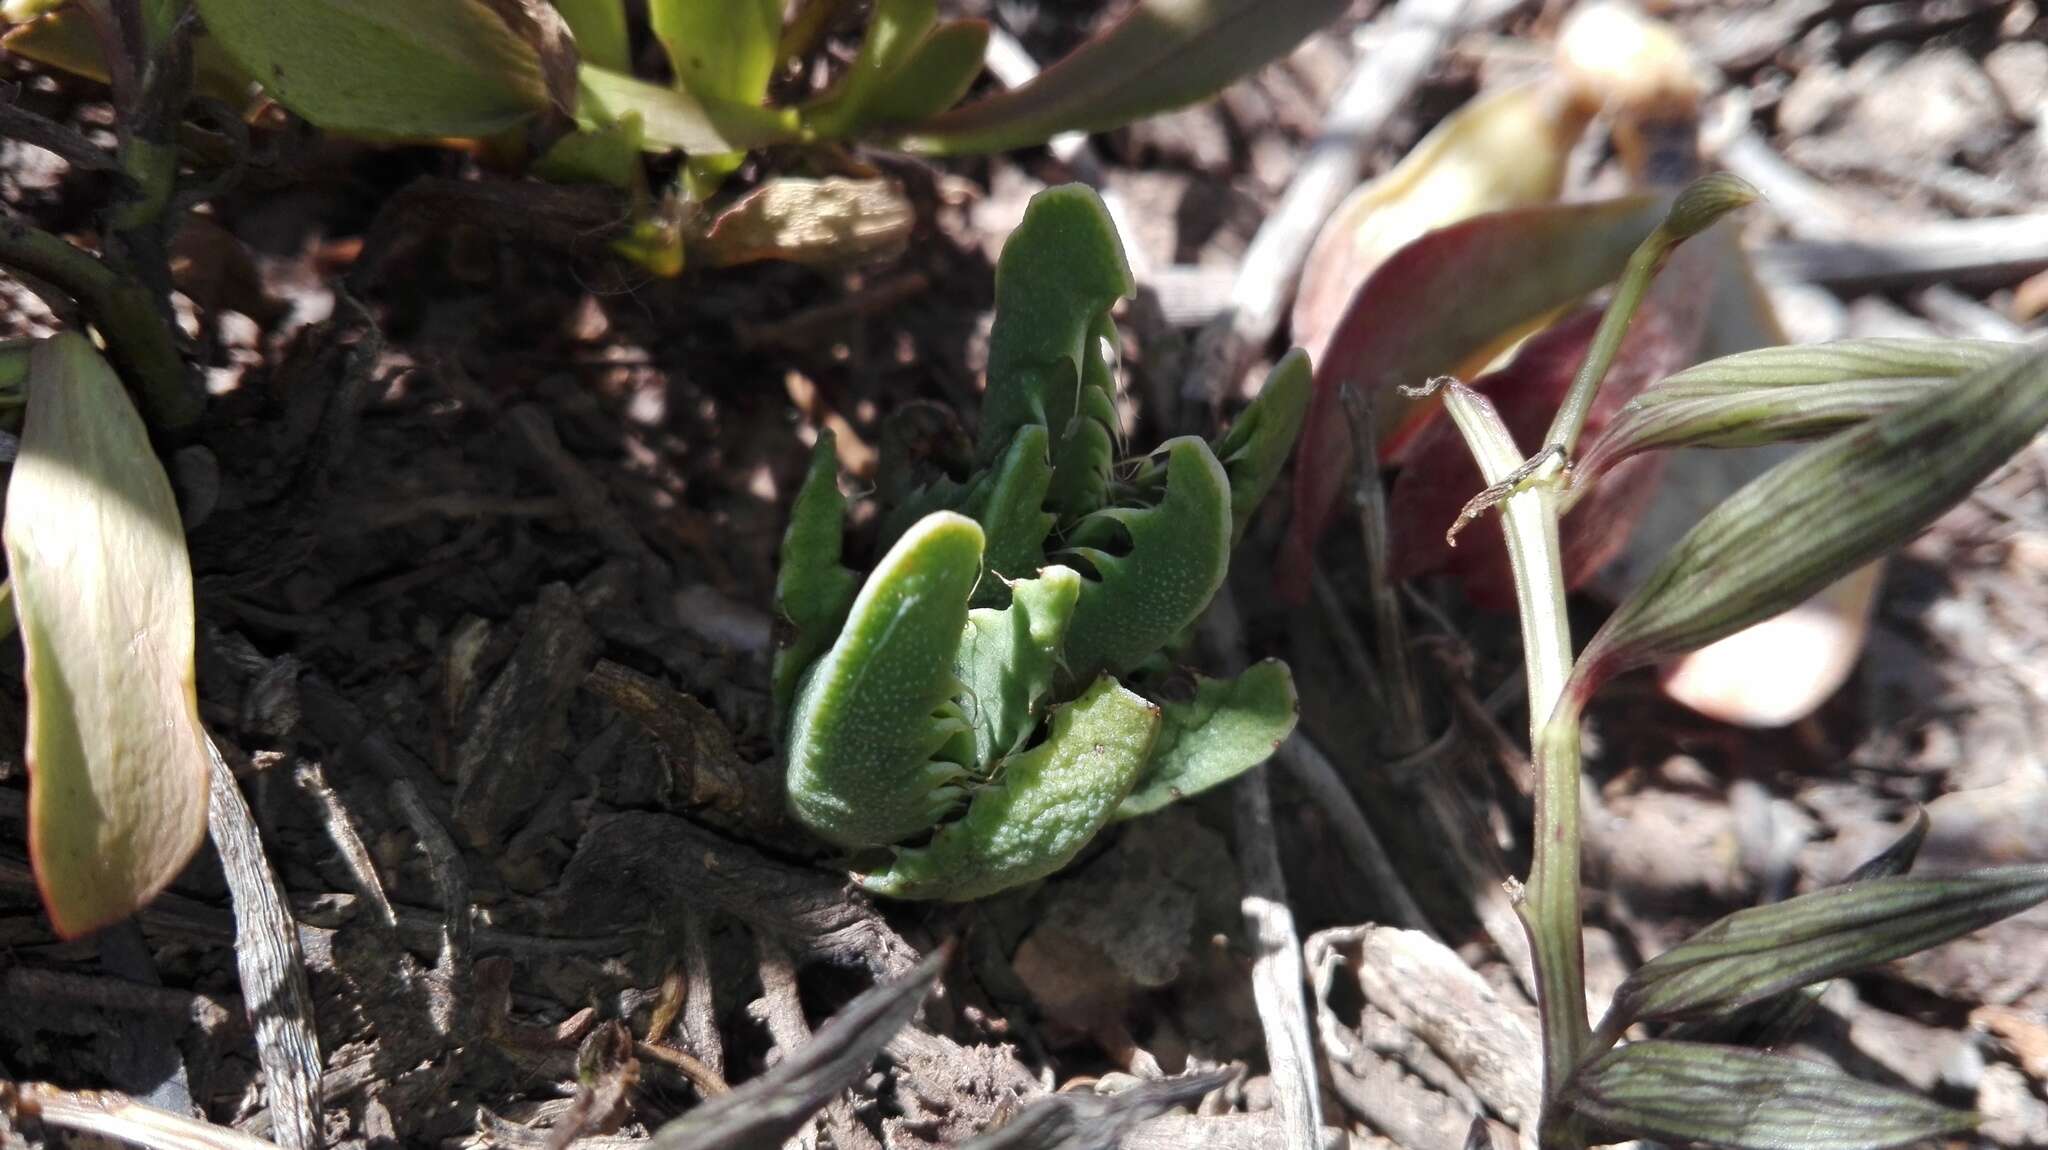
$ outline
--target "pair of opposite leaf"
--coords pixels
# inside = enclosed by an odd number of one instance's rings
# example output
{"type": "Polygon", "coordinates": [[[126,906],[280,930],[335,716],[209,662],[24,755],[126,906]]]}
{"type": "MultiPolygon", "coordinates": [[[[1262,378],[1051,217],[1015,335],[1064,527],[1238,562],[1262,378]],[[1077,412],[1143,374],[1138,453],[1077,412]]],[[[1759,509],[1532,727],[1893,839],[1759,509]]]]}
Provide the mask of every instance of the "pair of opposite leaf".
{"type": "Polygon", "coordinates": [[[1190,698],[1149,700],[1117,678],[1151,667],[1188,631],[1225,579],[1230,551],[1283,464],[1304,418],[1311,375],[1299,352],[1276,367],[1259,399],[1214,445],[1192,436],[1175,439],[1118,475],[1114,381],[1118,339],[1108,311],[1133,288],[1121,246],[1098,197],[1075,185],[1037,195],[997,264],[997,305],[976,471],[963,482],[942,475],[905,492],[882,521],[886,553],[864,581],[841,562],[844,510],[831,439],[821,439],[791,516],[778,583],[778,607],[791,632],[774,665],[775,701],[784,726],[790,803],[798,818],[823,837],[852,851],[893,848],[893,862],[858,876],[868,890],[905,898],[973,899],[1043,877],[1065,865],[1108,822],[1150,812],[1261,763],[1293,728],[1296,701],[1286,667],[1263,662],[1233,680],[1197,679],[1190,698]]]}

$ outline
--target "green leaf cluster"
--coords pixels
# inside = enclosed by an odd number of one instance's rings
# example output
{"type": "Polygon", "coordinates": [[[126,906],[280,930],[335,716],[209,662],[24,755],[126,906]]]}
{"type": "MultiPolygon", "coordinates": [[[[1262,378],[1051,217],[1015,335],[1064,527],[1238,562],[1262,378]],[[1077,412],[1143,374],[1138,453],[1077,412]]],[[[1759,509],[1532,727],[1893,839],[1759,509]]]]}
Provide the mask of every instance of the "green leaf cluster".
{"type": "Polygon", "coordinates": [[[1287,459],[1305,415],[1311,372],[1298,352],[1276,367],[1259,398],[1219,440],[1181,437],[1121,464],[1114,392],[1119,340],[1109,311],[1133,286],[1121,246],[1099,197],[1082,186],[1039,193],[999,259],[988,386],[974,468],[962,478],[895,459],[884,460],[883,555],[863,580],[844,565],[844,517],[831,436],[821,437],[786,533],[776,598],[785,636],[773,672],[792,811],[818,835],[852,851],[888,849],[887,860],[857,877],[870,890],[902,898],[972,899],[1037,879],[1065,866],[1102,827],[1221,783],[1267,759],[1297,718],[1293,684],[1284,665],[1264,662],[1228,681],[1165,675],[1168,654],[1222,586],[1232,547],[1287,459]]]}

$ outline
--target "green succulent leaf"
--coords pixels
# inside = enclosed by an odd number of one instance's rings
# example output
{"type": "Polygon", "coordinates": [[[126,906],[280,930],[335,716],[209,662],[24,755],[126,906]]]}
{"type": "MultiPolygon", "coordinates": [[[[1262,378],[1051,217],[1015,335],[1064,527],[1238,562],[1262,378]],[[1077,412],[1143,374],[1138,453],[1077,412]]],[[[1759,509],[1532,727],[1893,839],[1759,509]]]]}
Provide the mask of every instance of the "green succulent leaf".
{"type": "Polygon", "coordinates": [[[1214,452],[1230,477],[1234,543],[1241,540],[1253,514],[1279,477],[1300,433],[1313,392],[1313,371],[1306,352],[1298,348],[1289,352],[1270,372],[1258,396],[1214,447],[1214,452]]]}
{"type": "Polygon", "coordinates": [[[970,499],[965,511],[982,525],[987,541],[985,564],[988,575],[977,589],[975,599],[977,606],[999,606],[1009,599],[1008,582],[1027,576],[1043,564],[1045,542],[1055,519],[1043,509],[1053,474],[1048,454],[1048,436],[1044,426],[1031,425],[1021,428],[1000,463],[970,499]]]}
{"type": "Polygon", "coordinates": [[[968,619],[968,601],[982,568],[983,534],[978,524],[953,512],[928,515],[896,542],[864,584],[835,643],[801,683],[792,712],[787,754],[787,783],[792,810],[811,829],[832,842],[849,847],[890,845],[933,826],[953,805],[966,767],[934,756],[968,726],[955,702],[954,658],[968,619]]]}
{"type": "Polygon", "coordinates": [[[536,162],[532,170],[539,177],[553,183],[597,183],[629,191],[644,184],[642,164],[646,137],[638,113],[627,113],[611,126],[572,132],[557,140],[536,162]]]}
{"type": "Polygon", "coordinates": [[[1265,660],[1232,679],[1198,678],[1192,700],[1162,703],[1162,723],[1150,764],[1133,792],[1118,807],[1114,818],[1121,820],[1151,813],[1177,800],[1217,786],[1266,761],[1292,732],[1298,717],[1298,701],[1289,669],[1278,660],[1265,660]]]}
{"type": "Polygon", "coordinates": [[[640,116],[646,147],[651,151],[679,150],[692,156],[731,154],[794,140],[800,134],[794,112],[707,98],[645,81],[626,74],[585,62],[578,71],[579,95],[576,113],[578,125],[590,131],[610,127],[629,114],[640,116]]]}
{"type": "Polygon", "coordinates": [[[1055,450],[1053,479],[1046,502],[1066,525],[1105,506],[1116,450],[1119,421],[1115,405],[1116,373],[1121,354],[1114,322],[1106,313],[1097,317],[1083,348],[1081,364],[1081,389],[1076,416],[1068,421],[1055,450]]]}
{"type": "Polygon", "coordinates": [[[631,62],[627,17],[624,0],[552,0],[553,5],[567,23],[574,36],[580,59],[618,72],[630,72],[631,62]]]}
{"type": "Polygon", "coordinates": [[[73,938],[129,916],[175,878],[196,851],[206,832],[210,760],[196,704],[194,585],[176,501],[146,429],[116,375],[84,336],[66,332],[41,343],[32,352],[23,434],[6,492],[4,543],[23,651],[27,709],[25,761],[30,775],[28,848],[46,911],[60,935],[73,938]]]}
{"type": "MultiPolygon", "coordinates": [[[[278,102],[322,129],[394,138],[481,137],[504,131],[560,105],[565,112],[570,102],[551,74],[555,64],[502,13],[521,11],[522,5],[501,6],[488,0],[446,0],[425,4],[412,0],[194,0],[210,36],[278,102]]],[[[565,78],[573,84],[573,51],[565,78]]]]}
{"type": "Polygon", "coordinates": [[[1142,772],[1160,723],[1159,709],[1104,675],[1072,703],[1054,710],[1047,741],[1005,761],[997,780],[977,792],[964,817],[939,828],[929,846],[901,850],[890,868],[856,878],[869,892],[907,899],[968,900],[1042,878],[1065,866],[1105,824],[1142,772]]]}
{"type": "Polygon", "coordinates": [[[1764,474],[1707,514],[1601,628],[1576,663],[1565,700],[1576,708],[1613,674],[1704,646],[1800,603],[1839,578],[1909,540],[2031,440],[2048,421],[2048,348],[2015,347],[2010,355],[1881,416],[1845,430],[1764,474]]]}
{"type": "Polygon", "coordinates": [[[1229,478],[1203,440],[1184,436],[1160,446],[1168,458],[1166,497],[1154,508],[1108,508],[1093,514],[1081,527],[1104,522],[1120,525],[1131,543],[1128,553],[1114,555],[1090,545],[1069,549],[1092,566],[1095,577],[1084,581],[1067,644],[1067,669],[1077,681],[1101,671],[1120,674],[1150,657],[1201,614],[1221,585],[1227,570],[1232,528],[1229,478]]]}
{"type": "Polygon", "coordinates": [[[1585,489],[1623,460],[1652,449],[1686,447],[1734,448],[1817,438],[1884,414],[1972,372],[1988,367],[2013,353],[2012,345],[1986,341],[1871,339],[1826,344],[1766,348],[1709,362],[1656,383],[1622,408],[1571,474],[1574,489],[1585,489]]]}
{"type": "Polygon", "coordinates": [[[1021,223],[1005,243],[996,269],[996,300],[979,442],[981,459],[991,462],[1008,447],[1019,427],[1036,423],[1061,436],[1078,409],[1089,334],[1114,304],[1134,291],[1134,281],[1113,223],[1098,194],[1084,185],[1068,184],[1037,193],[1029,203],[1021,223]]]}
{"type": "Polygon", "coordinates": [[[773,74],[781,30],[782,0],[649,0],[648,13],[650,28],[668,56],[677,84],[700,99],[748,105],[761,104],[773,74]]]}
{"type": "MultiPolygon", "coordinates": [[[[1774,1047],[1789,1040],[1801,1030],[1819,1004],[1827,985],[1823,983],[1775,995],[1718,1015],[1674,1026],[1662,1036],[1669,1039],[1700,1042],[1717,1042],[1754,1047],[1774,1047]]],[[[1884,850],[1859,866],[1841,881],[1851,883],[1900,875],[1911,869],[1931,825],[1924,810],[1920,810],[1908,830],[1884,850]]]]}
{"type": "Polygon", "coordinates": [[[936,23],[937,0],[876,0],[860,51],[838,86],[810,105],[804,119],[820,138],[834,138],[852,132],[862,121],[876,92],[903,69],[936,23]]]}
{"type": "Polygon", "coordinates": [[[835,435],[829,430],[821,431],[803,482],[794,501],[782,546],[775,598],[776,613],[788,629],[773,658],[772,679],[777,725],[786,717],[802,675],[837,636],[860,588],[860,577],[842,564],[845,499],[839,488],[835,435]]]}
{"type": "Polygon", "coordinates": [[[905,143],[914,150],[940,154],[999,151],[1034,145],[1065,131],[1097,132],[1203,99],[1292,50],[1306,36],[1344,13],[1345,0],[1140,0],[1128,15],[1048,68],[1030,83],[954,110],[914,129],[905,143]]]}
{"type": "Polygon", "coordinates": [[[979,20],[958,20],[938,25],[919,43],[908,60],[892,74],[880,81],[866,100],[861,115],[862,126],[907,124],[933,116],[960,102],[983,69],[989,37],[989,24],[979,20]]]}
{"type": "Polygon", "coordinates": [[[1633,1043],[1602,1055],[1581,1068],[1571,1081],[1569,1103],[1575,1111],[1599,1125],[1610,1140],[1645,1138],[1668,1142],[1693,1142],[1751,1150],[1880,1150],[1971,1128],[1974,1116],[1938,1105],[1912,1093],[1865,1083],[1821,1064],[1727,1046],[1655,1040],[1633,1043]]]}
{"type": "Polygon", "coordinates": [[[1039,724],[1041,706],[1053,684],[1063,643],[1082,584],[1079,575],[1069,568],[1053,565],[1032,578],[1012,583],[1009,607],[972,609],[955,658],[955,674],[965,690],[961,705],[973,724],[974,745],[973,760],[983,771],[1018,750],[1039,724]]]}
{"type": "MultiPolygon", "coordinates": [[[[765,98],[778,55],[784,0],[649,0],[649,24],[668,57],[679,87],[704,104],[758,109],[765,98]]],[[[744,160],[743,149],[717,155],[693,152],[687,165],[685,183],[692,200],[706,200],[744,160]]]]}
{"type": "Polygon", "coordinates": [[[1833,886],[1775,904],[1734,912],[1636,970],[1616,993],[1604,1033],[1618,1033],[1620,1025],[1630,1020],[1687,1018],[1733,1010],[1789,990],[1928,949],[2048,900],[2048,864],[1987,869],[1953,876],[1879,878],[1833,886]]]}

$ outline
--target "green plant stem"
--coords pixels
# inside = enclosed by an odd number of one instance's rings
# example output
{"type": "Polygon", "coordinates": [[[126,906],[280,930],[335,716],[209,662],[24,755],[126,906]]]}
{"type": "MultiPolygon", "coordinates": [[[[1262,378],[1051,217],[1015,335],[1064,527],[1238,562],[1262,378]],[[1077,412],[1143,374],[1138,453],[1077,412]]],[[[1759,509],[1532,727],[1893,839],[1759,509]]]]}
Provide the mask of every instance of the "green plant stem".
{"type": "MultiPolygon", "coordinates": [[[[1551,715],[1563,695],[1573,662],[1558,532],[1559,464],[1553,453],[1551,463],[1501,502],[1501,515],[1518,596],[1528,684],[1531,736],[1539,774],[1532,869],[1517,908],[1531,943],[1544,1050],[1544,1145],[1563,1148],[1584,1145],[1576,1126],[1557,1113],[1555,1103],[1586,1050],[1591,1035],[1585,1008],[1580,892],[1579,761],[1574,720],[1570,747],[1549,741],[1551,715]]],[[[1524,465],[1523,455],[1488,399],[1456,382],[1445,382],[1445,406],[1489,484],[1502,482],[1524,465]]]]}
{"type": "Polygon", "coordinates": [[[1544,447],[1557,447],[1568,457],[1577,444],[1600,386],[1616,357],[1629,324],[1657,274],[1680,243],[1711,226],[1728,213],[1760,198],[1755,189],[1737,177],[1718,173],[1693,182],[1677,195],[1667,216],[1633,252],[1600,323],[1589,350],[1544,438],[1544,447]]]}
{"type": "Polygon", "coordinates": [[[203,400],[189,384],[183,362],[153,293],[142,283],[120,275],[94,255],[15,217],[0,218],[0,264],[43,282],[74,299],[101,332],[126,381],[153,425],[169,429],[186,427],[198,418],[203,400]]]}

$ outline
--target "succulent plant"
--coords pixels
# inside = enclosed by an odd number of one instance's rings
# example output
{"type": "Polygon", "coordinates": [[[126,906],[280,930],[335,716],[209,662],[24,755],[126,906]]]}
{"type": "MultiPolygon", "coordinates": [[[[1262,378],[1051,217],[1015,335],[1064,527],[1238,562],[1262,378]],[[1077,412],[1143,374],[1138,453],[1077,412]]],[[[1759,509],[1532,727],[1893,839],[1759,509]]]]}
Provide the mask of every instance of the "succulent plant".
{"type": "Polygon", "coordinates": [[[883,555],[864,579],[843,565],[845,512],[830,434],[821,437],[785,537],[776,600],[786,631],[773,671],[792,811],[822,838],[852,851],[888,847],[893,857],[855,877],[867,889],[901,898],[977,898],[1046,876],[1067,864],[1103,826],[1226,781],[1265,760],[1294,727],[1297,703],[1286,667],[1267,661],[1228,681],[1170,675],[1171,656],[1224,582],[1232,549],[1279,473],[1304,421],[1311,375],[1299,351],[1275,367],[1259,397],[1216,441],[1181,436],[1121,465],[1114,391],[1119,345],[1109,310],[1134,288],[1123,250],[1099,197],[1078,184],[1039,193],[1000,256],[986,396],[972,474],[883,485],[883,555]]]}

